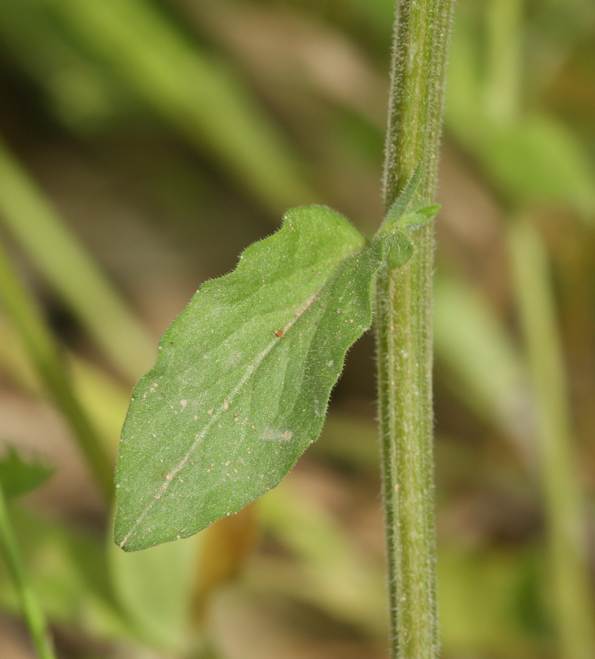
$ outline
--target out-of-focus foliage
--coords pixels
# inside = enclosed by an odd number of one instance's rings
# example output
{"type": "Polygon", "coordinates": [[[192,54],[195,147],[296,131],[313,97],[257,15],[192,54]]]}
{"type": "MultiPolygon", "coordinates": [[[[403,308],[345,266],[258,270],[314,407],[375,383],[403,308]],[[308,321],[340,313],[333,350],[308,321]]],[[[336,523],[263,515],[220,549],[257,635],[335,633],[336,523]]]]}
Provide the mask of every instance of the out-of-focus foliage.
{"type": "Polygon", "coordinates": [[[18,497],[35,489],[45,482],[51,475],[52,469],[38,461],[28,461],[24,460],[14,447],[9,447],[5,454],[0,460],[0,484],[6,497],[18,497]]]}
{"type": "MultiPolygon", "coordinates": [[[[197,540],[130,556],[108,545],[112,519],[76,449],[84,418],[102,452],[115,447],[131,386],[150,360],[157,338],[202,281],[231,269],[244,246],[270,232],[287,206],[321,201],[341,210],[371,236],[382,218],[379,190],[393,0],[163,0],[4,0],[0,5],[0,170],[0,239],[8,257],[11,298],[0,303],[0,429],[11,444],[55,467],[53,478],[10,510],[31,579],[50,619],[60,657],[285,657],[385,657],[385,604],[382,530],[374,423],[373,353],[368,338],[358,344],[334,396],[322,439],[284,485],[268,494],[261,505],[200,534],[197,540]]],[[[595,344],[595,236],[595,5],[589,0],[460,0],[453,36],[440,193],[435,316],[439,575],[444,657],[540,658],[563,656],[559,640],[579,654],[590,632],[564,619],[555,585],[564,565],[594,595],[583,557],[548,550],[584,533],[593,538],[593,524],[580,505],[592,511],[595,488],[595,344]],[[511,267],[508,236],[526,226],[546,264],[530,280],[511,267]],[[548,460],[544,440],[563,450],[564,460],[548,460]],[[549,308],[531,303],[546,290],[549,308]]],[[[30,652],[16,632],[17,600],[3,572],[0,581],[0,656],[30,652]]],[[[527,245],[514,254],[516,266],[532,257],[527,245]]]]}

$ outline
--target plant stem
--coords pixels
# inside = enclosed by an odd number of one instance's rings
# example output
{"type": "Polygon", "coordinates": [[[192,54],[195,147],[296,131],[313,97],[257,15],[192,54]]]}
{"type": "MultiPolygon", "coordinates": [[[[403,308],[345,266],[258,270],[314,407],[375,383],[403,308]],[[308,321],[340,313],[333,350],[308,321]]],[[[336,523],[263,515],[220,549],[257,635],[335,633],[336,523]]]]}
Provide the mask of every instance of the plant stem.
{"type": "MultiPolygon", "coordinates": [[[[435,587],[435,530],[433,504],[432,324],[431,309],[434,239],[432,226],[426,226],[413,234],[414,254],[408,265],[379,277],[376,296],[377,373],[390,610],[391,654],[392,658],[427,659],[438,656],[439,650],[435,587]]],[[[448,43],[454,0],[397,0],[396,10],[384,176],[384,204],[388,209],[417,168],[421,167],[422,178],[415,203],[431,203],[435,191],[443,110],[443,97],[448,43]]]]}
{"type": "Polygon", "coordinates": [[[47,631],[45,617],[37,598],[28,581],[22,562],[19,550],[10,520],[3,490],[0,484],[0,550],[4,557],[8,571],[16,589],[21,602],[22,612],[30,632],[37,653],[40,659],[55,659],[51,640],[47,631]]]}
{"type": "Polygon", "coordinates": [[[45,389],[67,421],[83,455],[106,500],[110,502],[112,491],[112,462],[110,454],[79,401],[72,386],[69,375],[59,351],[36,306],[18,280],[0,244],[0,300],[16,329],[45,389]]]}
{"type": "Polygon", "coordinates": [[[585,659],[595,656],[594,614],[588,586],[590,580],[586,548],[587,542],[585,531],[585,506],[580,492],[572,450],[572,436],[565,374],[559,339],[556,328],[554,303],[551,292],[547,255],[540,235],[525,218],[519,218],[510,228],[509,239],[513,278],[518,299],[517,304],[525,337],[535,399],[538,441],[537,448],[539,469],[544,493],[550,552],[550,572],[553,578],[553,613],[558,630],[561,657],[568,659],[585,659]]]}

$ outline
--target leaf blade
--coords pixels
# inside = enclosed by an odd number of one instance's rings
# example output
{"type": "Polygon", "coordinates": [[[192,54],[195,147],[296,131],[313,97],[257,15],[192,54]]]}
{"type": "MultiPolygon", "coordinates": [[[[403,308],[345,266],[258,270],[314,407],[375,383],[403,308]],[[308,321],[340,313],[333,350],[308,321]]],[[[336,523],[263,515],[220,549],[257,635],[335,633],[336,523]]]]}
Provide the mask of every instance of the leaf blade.
{"type": "Polygon", "coordinates": [[[372,279],[380,264],[376,249],[365,249],[364,239],[343,217],[328,208],[316,206],[290,210],[280,232],[246,249],[235,272],[205,284],[162,338],[160,356],[154,369],[137,385],[122,436],[116,479],[117,489],[116,543],[126,550],[135,550],[194,534],[218,518],[233,513],[277,484],[321,431],[330,392],[340,374],[347,350],[371,324],[372,279]]]}

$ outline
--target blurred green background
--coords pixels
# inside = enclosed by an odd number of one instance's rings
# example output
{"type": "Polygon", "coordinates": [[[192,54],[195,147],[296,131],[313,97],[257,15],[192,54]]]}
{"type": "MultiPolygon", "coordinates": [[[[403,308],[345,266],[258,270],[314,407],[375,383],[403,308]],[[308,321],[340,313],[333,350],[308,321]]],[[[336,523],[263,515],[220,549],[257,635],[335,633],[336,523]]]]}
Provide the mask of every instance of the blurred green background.
{"type": "MultiPolygon", "coordinates": [[[[382,520],[375,425],[373,344],[369,335],[356,346],[336,392],[323,436],[284,483],[256,505],[192,539],[129,556],[116,550],[110,540],[110,510],[100,469],[93,474],[84,455],[114,453],[131,386],[153,360],[157,339],[202,281],[231,269],[241,248],[274,230],[287,206],[320,201],[335,206],[370,234],[381,219],[380,187],[393,1],[375,0],[1,0],[0,19],[0,442],[56,469],[47,484],[10,507],[30,576],[49,617],[60,658],[373,659],[387,656],[382,520]]],[[[453,35],[440,183],[435,312],[435,375],[439,602],[444,658],[593,658],[595,530],[595,6],[590,0],[459,0],[453,35]]],[[[33,657],[11,584],[0,572],[0,656],[4,659],[33,657]]]]}

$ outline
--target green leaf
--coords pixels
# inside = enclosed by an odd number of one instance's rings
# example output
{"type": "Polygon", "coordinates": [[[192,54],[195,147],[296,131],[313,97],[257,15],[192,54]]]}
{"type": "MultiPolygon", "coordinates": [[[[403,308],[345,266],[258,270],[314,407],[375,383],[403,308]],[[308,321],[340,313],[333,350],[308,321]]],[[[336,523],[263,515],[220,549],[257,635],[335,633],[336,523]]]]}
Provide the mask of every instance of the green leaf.
{"type": "Polygon", "coordinates": [[[374,242],[374,245],[377,245],[379,250],[378,256],[380,260],[385,262],[392,268],[396,268],[401,266],[407,262],[411,257],[413,253],[413,244],[404,233],[399,231],[382,236],[380,240],[374,242]]]}
{"type": "Polygon", "coordinates": [[[280,231],[246,249],[235,272],[204,284],[163,337],[157,365],[137,384],[123,431],[116,477],[117,514],[115,524],[115,542],[128,551],[192,535],[222,516],[232,514],[277,484],[321,431],[331,390],[340,375],[347,350],[372,323],[372,281],[383,260],[378,238],[370,246],[345,218],[327,207],[311,206],[288,211],[280,231]]]}
{"type": "Polygon", "coordinates": [[[6,496],[10,498],[20,496],[29,492],[35,489],[46,481],[51,475],[53,471],[51,468],[37,461],[25,461],[15,449],[11,446],[0,459],[0,484],[6,496]]]}
{"type": "Polygon", "coordinates": [[[382,229],[388,224],[390,224],[401,218],[411,205],[419,188],[422,178],[422,168],[418,166],[397,197],[390,207],[386,214],[382,229]]]}
{"type": "Polygon", "coordinates": [[[435,218],[441,207],[440,204],[433,204],[424,207],[420,207],[410,212],[404,214],[398,219],[397,226],[401,232],[405,230],[405,229],[414,230],[422,227],[434,221],[435,218]]]}
{"type": "Polygon", "coordinates": [[[438,204],[416,208],[411,211],[407,211],[408,201],[402,201],[402,197],[407,197],[411,194],[406,187],[402,194],[393,205],[386,216],[372,243],[378,254],[378,258],[392,268],[398,268],[405,264],[412,256],[414,247],[409,235],[434,220],[440,208],[438,204]]]}
{"type": "Polygon", "coordinates": [[[387,236],[391,236],[391,245],[383,244],[385,258],[391,267],[399,267],[410,258],[413,250],[413,244],[407,239],[407,234],[420,228],[433,221],[440,209],[440,204],[435,204],[423,206],[413,205],[421,183],[423,171],[422,167],[418,166],[388,210],[382,223],[375,237],[375,241],[382,240],[387,236]]]}

